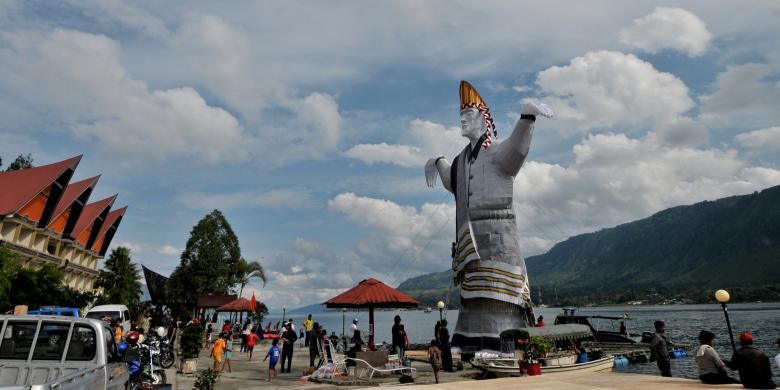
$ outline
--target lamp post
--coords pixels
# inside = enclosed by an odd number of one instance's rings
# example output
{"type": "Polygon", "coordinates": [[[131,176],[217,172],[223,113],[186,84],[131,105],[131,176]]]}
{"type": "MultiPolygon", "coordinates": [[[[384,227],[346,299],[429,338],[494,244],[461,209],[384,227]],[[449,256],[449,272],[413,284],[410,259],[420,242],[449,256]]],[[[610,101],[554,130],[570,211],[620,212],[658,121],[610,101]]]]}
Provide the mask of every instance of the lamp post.
{"type": "Polygon", "coordinates": [[[286,306],[283,306],[283,314],[282,323],[286,322],[285,321],[286,315],[286,306]]]}
{"type": "Polygon", "coordinates": [[[728,330],[733,351],[735,352],[736,350],[735,344],[731,327],[727,307],[727,303],[730,299],[730,294],[725,290],[720,289],[715,292],[715,297],[718,302],[720,302],[724,313],[728,330]]]}
{"type": "Polygon", "coordinates": [[[346,308],[342,308],[341,310],[342,314],[342,338],[346,337],[345,336],[345,316],[346,308]]]}
{"type": "Polygon", "coordinates": [[[445,307],[445,303],[442,301],[438,301],[436,305],[440,313],[440,321],[444,320],[443,319],[442,312],[445,307]]]}

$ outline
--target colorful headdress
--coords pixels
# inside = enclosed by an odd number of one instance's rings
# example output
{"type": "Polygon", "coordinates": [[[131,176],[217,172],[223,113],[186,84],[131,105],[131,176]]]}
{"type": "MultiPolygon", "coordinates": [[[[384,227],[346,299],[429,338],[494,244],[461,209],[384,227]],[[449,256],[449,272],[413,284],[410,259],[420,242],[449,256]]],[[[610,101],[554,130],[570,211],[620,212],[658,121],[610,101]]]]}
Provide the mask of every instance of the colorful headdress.
{"type": "Polygon", "coordinates": [[[490,146],[493,137],[497,136],[496,128],[488,107],[485,102],[474,87],[465,81],[461,81],[460,86],[460,104],[461,110],[467,108],[474,108],[478,109],[484,118],[486,126],[485,139],[482,145],[486,148],[490,146]]]}

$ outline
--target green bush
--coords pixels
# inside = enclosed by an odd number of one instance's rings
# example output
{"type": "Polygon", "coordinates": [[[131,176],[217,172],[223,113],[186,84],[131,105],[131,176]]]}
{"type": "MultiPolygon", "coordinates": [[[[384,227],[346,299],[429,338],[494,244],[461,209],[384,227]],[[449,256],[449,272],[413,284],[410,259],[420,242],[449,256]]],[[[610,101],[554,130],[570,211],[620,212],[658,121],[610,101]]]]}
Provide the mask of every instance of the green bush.
{"type": "Polygon", "coordinates": [[[200,372],[195,383],[193,388],[197,390],[211,390],[215,389],[215,385],[218,378],[219,373],[210,368],[200,372]]]}
{"type": "Polygon", "coordinates": [[[527,358],[536,360],[544,357],[552,350],[553,346],[553,342],[543,337],[533,336],[530,340],[528,347],[529,354],[527,358]]]}
{"type": "Polygon", "coordinates": [[[180,340],[181,353],[183,358],[197,358],[203,346],[204,336],[203,330],[200,326],[193,323],[190,323],[184,327],[181,333],[180,340]]]}

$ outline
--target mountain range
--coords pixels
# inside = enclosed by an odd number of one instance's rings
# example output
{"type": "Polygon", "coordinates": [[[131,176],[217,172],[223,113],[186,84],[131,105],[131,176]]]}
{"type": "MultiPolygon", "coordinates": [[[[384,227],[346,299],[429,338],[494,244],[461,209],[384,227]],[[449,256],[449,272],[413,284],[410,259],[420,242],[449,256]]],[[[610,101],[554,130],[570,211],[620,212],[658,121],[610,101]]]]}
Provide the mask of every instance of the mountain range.
{"type": "MultiPolygon", "coordinates": [[[[538,303],[542,293],[547,304],[623,303],[634,300],[657,302],[674,297],[696,302],[709,301],[715,289],[724,288],[731,289],[734,300],[780,300],[780,185],[754,193],[670,208],[643,219],[585,234],[577,235],[555,245],[547,253],[527,258],[526,263],[534,300],[538,303]]],[[[410,278],[397,287],[429,305],[450,295],[450,302],[457,303],[457,287],[450,287],[453,273],[449,270],[410,278]]]]}

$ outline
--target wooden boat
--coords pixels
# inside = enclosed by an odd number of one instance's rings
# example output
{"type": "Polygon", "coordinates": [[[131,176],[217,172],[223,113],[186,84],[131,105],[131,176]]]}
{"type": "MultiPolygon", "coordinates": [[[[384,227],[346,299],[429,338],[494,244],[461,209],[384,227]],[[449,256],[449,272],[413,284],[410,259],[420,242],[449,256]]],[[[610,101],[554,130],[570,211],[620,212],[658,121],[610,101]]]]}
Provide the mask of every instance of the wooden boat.
{"type": "Polygon", "coordinates": [[[483,372],[502,376],[511,375],[521,375],[518,359],[525,355],[523,351],[514,351],[515,341],[519,334],[526,334],[531,337],[538,337],[547,339],[555,345],[555,351],[550,353],[544,358],[539,359],[542,374],[548,374],[578,370],[587,371],[599,371],[609,369],[613,366],[614,356],[603,353],[597,350],[592,350],[588,352],[589,361],[584,363],[576,363],[576,353],[573,346],[578,345],[582,348],[582,342],[594,340],[592,331],[587,325],[575,324],[566,324],[535,328],[512,329],[501,333],[502,349],[501,354],[479,354],[470,361],[473,367],[483,372]]]}
{"type": "MultiPolygon", "coordinates": [[[[613,367],[614,356],[609,355],[601,358],[584,363],[578,363],[558,365],[542,365],[541,370],[542,374],[550,374],[577,370],[578,371],[590,372],[606,370],[613,367]]],[[[505,358],[481,359],[475,358],[471,363],[474,368],[486,372],[490,372],[497,375],[504,376],[520,375],[519,365],[517,360],[513,358],[505,358]]]]}

